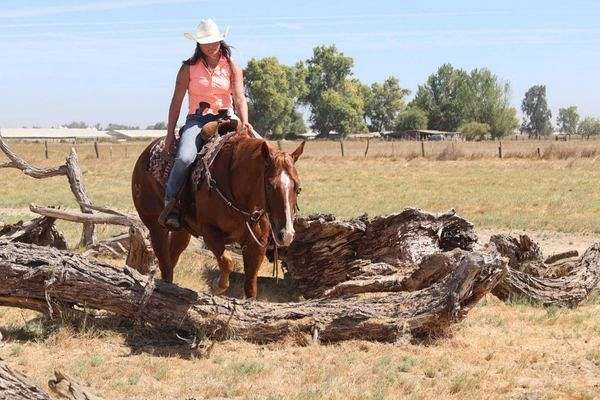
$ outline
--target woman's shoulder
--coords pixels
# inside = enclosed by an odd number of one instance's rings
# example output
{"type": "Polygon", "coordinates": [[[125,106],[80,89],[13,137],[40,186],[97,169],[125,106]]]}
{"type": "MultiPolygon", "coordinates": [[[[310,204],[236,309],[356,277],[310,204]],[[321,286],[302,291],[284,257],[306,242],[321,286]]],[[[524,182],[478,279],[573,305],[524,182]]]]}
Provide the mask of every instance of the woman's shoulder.
{"type": "Polygon", "coordinates": [[[242,71],[241,67],[237,64],[236,60],[232,57],[230,57],[229,60],[229,64],[231,69],[234,74],[236,74],[242,71]]]}
{"type": "Polygon", "coordinates": [[[177,80],[180,81],[185,81],[185,82],[189,81],[190,71],[190,65],[183,63],[182,64],[178,72],[177,76],[177,80]]]}

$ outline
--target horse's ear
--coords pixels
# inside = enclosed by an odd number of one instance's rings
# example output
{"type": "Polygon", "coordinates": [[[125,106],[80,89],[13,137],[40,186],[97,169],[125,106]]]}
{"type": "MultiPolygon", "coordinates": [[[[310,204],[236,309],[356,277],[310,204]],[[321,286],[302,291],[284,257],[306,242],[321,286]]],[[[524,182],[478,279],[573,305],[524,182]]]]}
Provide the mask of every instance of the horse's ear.
{"type": "Polygon", "coordinates": [[[273,157],[271,149],[267,141],[264,141],[261,147],[261,150],[263,158],[267,166],[271,166],[273,163],[273,157]]]}
{"type": "Polygon", "coordinates": [[[291,154],[292,157],[294,162],[295,163],[299,158],[302,154],[304,150],[305,141],[303,141],[291,154]]]}

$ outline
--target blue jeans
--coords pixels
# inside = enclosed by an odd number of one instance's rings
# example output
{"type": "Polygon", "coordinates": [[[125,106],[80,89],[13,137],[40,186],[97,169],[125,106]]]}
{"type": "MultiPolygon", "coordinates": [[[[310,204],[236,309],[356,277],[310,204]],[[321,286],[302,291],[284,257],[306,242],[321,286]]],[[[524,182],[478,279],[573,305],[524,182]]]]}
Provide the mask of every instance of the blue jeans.
{"type": "Polygon", "coordinates": [[[185,182],[188,175],[188,170],[190,166],[195,160],[198,152],[204,143],[200,135],[201,129],[206,123],[226,117],[228,113],[222,112],[217,115],[209,114],[204,115],[192,114],[187,116],[185,125],[179,130],[180,136],[174,163],[167,181],[165,192],[165,201],[169,201],[175,198],[185,182]]]}

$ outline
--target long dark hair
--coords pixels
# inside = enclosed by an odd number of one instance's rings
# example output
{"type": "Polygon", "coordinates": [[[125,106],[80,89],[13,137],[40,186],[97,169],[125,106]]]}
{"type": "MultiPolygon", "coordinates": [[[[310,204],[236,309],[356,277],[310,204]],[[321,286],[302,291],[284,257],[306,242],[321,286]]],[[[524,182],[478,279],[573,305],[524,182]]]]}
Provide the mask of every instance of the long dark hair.
{"type": "MultiPolygon", "coordinates": [[[[196,47],[193,55],[188,59],[183,61],[183,64],[188,65],[195,65],[201,58],[207,65],[206,55],[202,51],[200,44],[196,42],[196,47]]],[[[231,47],[225,41],[221,40],[220,43],[220,49],[221,55],[225,56],[228,62],[231,63],[231,47]]]]}

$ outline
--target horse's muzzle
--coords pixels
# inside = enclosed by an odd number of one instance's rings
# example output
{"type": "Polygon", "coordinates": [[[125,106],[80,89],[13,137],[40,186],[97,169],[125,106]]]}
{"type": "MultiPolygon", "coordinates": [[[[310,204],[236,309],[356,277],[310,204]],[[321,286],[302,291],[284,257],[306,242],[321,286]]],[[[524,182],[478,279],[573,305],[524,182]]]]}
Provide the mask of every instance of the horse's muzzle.
{"type": "Polygon", "coordinates": [[[293,240],[295,235],[295,233],[293,229],[289,230],[283,229],[280,230],[281,243],[285,246],[289,246],[293,240]]]}

